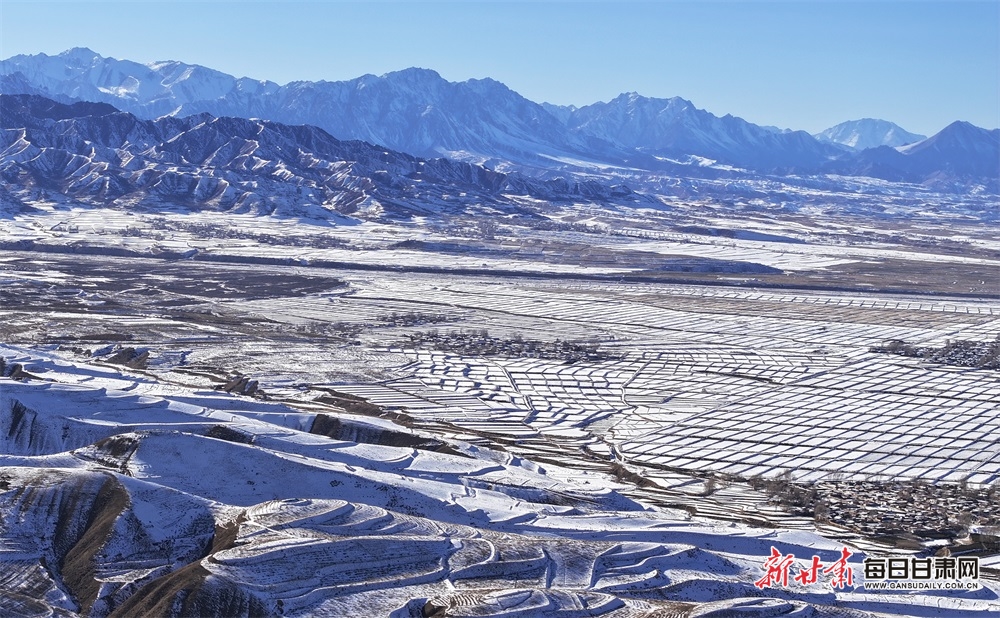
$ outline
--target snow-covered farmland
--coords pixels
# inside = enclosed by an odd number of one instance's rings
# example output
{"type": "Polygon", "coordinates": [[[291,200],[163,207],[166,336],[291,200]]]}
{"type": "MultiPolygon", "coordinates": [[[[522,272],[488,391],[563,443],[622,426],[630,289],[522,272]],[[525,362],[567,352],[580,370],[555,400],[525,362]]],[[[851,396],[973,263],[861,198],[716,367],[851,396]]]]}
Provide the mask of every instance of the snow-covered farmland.
{"type": "MultiPolygon", "coordinates": [[[[525,358],[472,358],[439,351],[410,351],[412,362],[400,369],[408,376],[376,386],[357,386],[357,392],[386,405],[398,404],[399,393],[415,396],[423,403],[407,402],[411,413],[481,430],[497,425],[524,427],[542,436],[602,443],[625,461],[745,476],[791,474],[795,479],[816,480],[826,476],[908,478],[989,484],[1000,479],[1000,378],[994,371],[949,367],[867,351],[887,339],[938,345],[957,335],[994,332],[999,324],[1000,305],[959,299],[926,301],[893,297],[733,292],[725,295],[750,310],[719,314],[713,288],[658,289],[654,286],[588,286],[574,294],[550,285],[492,287],[466,283],[434,287],[434,301],[456,309],[483,311],[513,327],[519,318],[569,324],[603,333],[606,348],[622,352],[619,358],[594,363],[525,358]],[[670,303],[675,296],[702,302],[681,307],[670,303]],[[782,304],[781,314],[754,311],[782,304]]],[[[396,297],[427,298],[429,294],[413,286],[396,290],[396,297]]],[[[386,294],[385,285],[357,296],[386,294]]]]}

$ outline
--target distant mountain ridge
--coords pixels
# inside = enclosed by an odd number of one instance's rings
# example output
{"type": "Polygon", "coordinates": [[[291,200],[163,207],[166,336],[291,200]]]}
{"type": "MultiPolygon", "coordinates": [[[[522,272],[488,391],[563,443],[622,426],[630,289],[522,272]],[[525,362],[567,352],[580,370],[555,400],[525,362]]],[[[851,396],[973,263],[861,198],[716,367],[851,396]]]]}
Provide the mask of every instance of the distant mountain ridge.
{"type": "Polygon", "coordinates": [[[992,189],[1000,183],[1000,164],[991,153],[997,148],[992,132],[981,130],[947,148],[929,148],[926,154],[915,144],[889,154],[880,150],[918,137],[889,122],[869,119],[843,123],[815,137],[804,132],[762,127],[730,115],[718,117],[679,97],[655,99],[628,92],[612,100],[579,107],[533,103],[494,79],[449,82],[432,70],[412,68],[379,76],[369,75],[341,82],[293,82],[282,86],[273,82],[235,77],[208,68],[171,61],[145,64],[103,57],[89,49],[76,48],[58,55],[21,55],[0,61],[0,92],[36,94],[66,103],[76,100],[103,102],[146,119],[207,113],[215,117],[261,118],[281,123],[315,125],[341,140],[359,140],[422,157],[441,157],[479,164],[498,171],[515,170],[544,177],[562,173],[602,174],[613,168],[626,175],[721,177],[734,174],[759,175],[861,174],[894,181],[942,183],[961,192],[961,184],[992,189]],[[878,148],[855,150],[872,143],[878,148]]]}
{"type": "Polygon", "coordinates": [[[965,186],[970,182],[981,181],[990,192],[997,192],[1000,184],[1000,129],[987,130],[963,121],[956,121],[929,138],[903,147],[893,148],[886,146],[864,150],[853,157],[831,164],[830,169],[841,173],[855,175],[866,175],[893,180],[914,180],[930,181],[939,186],[950,183],[965,186]]]}
{"type": "Polygon", "coordinates": [[[232,105],[245,104],[243,116],[248,116],[253,110],[252,98],[277,92],[279,86],[272,82],[234,77],[206,67],[171,61],[146,64],[104,57],[86,48],[74,48],[54,56],[43,54],[15,56],[0,62],[0,75],[13,76],[35,88],[37,92],[23,94],[43,94],[54,99],[64,97],[109,103],[142,117],[153,118],[165,115],[188,115],[208,110],[197,109],[198,103],[226,100],[232,105]]]}
{"type": "Polygon", "coordinates": [[[593,181],[539,180],[493,171],[472,164],[441,159],[422,159],[359,141],[340,141],[317,127],[231,117],[216,118],[206,114],[145,120],[102,103],[63,104],[35,95],[0,95],[0,192],[8,196],[56,193],[79,202],[130,208],[167,206],[191,209],[314,218],[336,218],[339,214],[395,218],[426,214],[459,214],[472,207],[502,207],[506,212],[526,214],[509,195],[522,195],[548,201],[633,201],[640,198],[626,188],[593,181]]]}
{"type": "Polygon", "coordinates": [[[340,139],[358,139],[420,156],[441,156],[497,166],[507,162],[551,167],[553,160],[581,160],[657,170],[656,158],[644,155],[695,155],[760,171],[815,165],[840,153],[801,132],[780,135],[729,115],[721,119],[680,98],[658,100],[627,93],[610,102],[568,109],[531,102],[494,79],[448,82],[432,70],[411,68],[377,77],[371,74],[343,82],[292,82],[281,87],[273,82],[233,77],[211,69],[172,61],[146,64],[106,58],[88,49],[76,48],[59,55],[16,56],[0,62],[0,73],[16,84],[30,85],[30,94],[105,102],[143,118],[209,113],[215,116],[257,117],[292,124],[310,124],[323,128],[340,139]]]}
{"type": "Polygon", "coordinates": [[[926,139],[926,136],[909,132],[894,123],[885,120],[865,118],[841,123],[814,135],[816,139],[822,142],[842,145],[855,150],[861,150],[883,146],[896,147],[914,143],[926,139]]]}
{"type": "Polygon", "coordinates": [[[560,123],[542,108],[492,79],[451,83],[432,70],[412,68],[380,76],[368,75],[342,82],[292,82],[281,87],[273,82],[234,77],[204,67],[173,62],[143,64],[103,57],[87,49],[75,48],[57,56],[16,56],[0,62],[0,72],[34,88],[33,94],[105,102],[148,120],[165,115],[183,116],[204,113],[220,116],[259,118],[291,124],[317,125],[340,139],[357,139],[423,157],[445,157],[481,163],[493,158],[533,161],[540,154],[581,157],[597,151],[603,160],[621,160],[630,154],[609,144],[595,144],[566,132],[560,123]]]}
{"type": "Polygon", "coordinates": [[[679,97],[660,99],[645,97],[633,92],[624,94],[607,103],[597,103],[572,110],[566,120],[567,127],[575,133],[591,136],[645,152],[669,156],[696,155],[751,169],[796,168],[810,168],[840,154],[838,150],[818,142],[803,131],[779,132],[750,123],[740,118],[729,115],[720,118],[704,110],[696,108],[692,102],[679,97]]]}

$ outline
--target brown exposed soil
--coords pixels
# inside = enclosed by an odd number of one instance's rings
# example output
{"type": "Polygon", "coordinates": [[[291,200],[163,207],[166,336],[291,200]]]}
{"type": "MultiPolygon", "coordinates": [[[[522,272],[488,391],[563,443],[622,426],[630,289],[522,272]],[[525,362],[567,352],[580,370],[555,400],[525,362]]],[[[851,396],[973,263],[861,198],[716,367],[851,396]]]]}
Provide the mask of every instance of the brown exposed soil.
{"type": "Polygon", "coordinates": [[[252,444],[254,436],[249,433],[228,427],[224,425],[215,425],[204,434],[208,437],[244,444],[252,444]]]}
{"type": "Polygon", "coordinates": [[[87,455],[78,451],[77,456],[113,469],[127,476],[132,476],[128,466],[129,461],[139,446],[139,439],[133,436],[125,435],[115,435],[100,440],[94,443],[95,451],[93,455],[87,455]]]}
{"type": "MultiPolygon", "coordinates": [[[[456,450],[446,443],[435,439],[353,422],[324,414],[317,414],[309,431],[313,434],[323,435],[333,439],[378,445],[420,449],[466,457],[467,455],[456,450]]],[[[364,403],[359,405],[372,406],[372,404],[364,403]]],[[[322,397],[318,400],[329,399],[322,397]]]]}
{"type": "MultiPolygon", "coordinates": [[[[166,616],[174,617],[201,616],[267,616],[272,614],[260,601],[234,584],[219,578],[209,579],[210,573],[199,560],[147,583],[110,614],[108,618],[120,618],[166,616]]],[[[240,525],[246,520],[242,515],[234,521],[216,525],[212,546],[206,556],[209,562],[214,562],[213,554],[234,547],[240,525]]]]}
{"type": "Polygon", "coordinates": [[[128,506],[129,500],[127,490],[113,477],[109,476],[99,491],[91,507],[84,533],[69,550],[60,563],[60,570],[65,584],[75,598],[81,609],[80,614],[87,615],[99,595],[100,583],[96,578],[94,557],[103,547],[111,533],[115,521],[128,506]]]}

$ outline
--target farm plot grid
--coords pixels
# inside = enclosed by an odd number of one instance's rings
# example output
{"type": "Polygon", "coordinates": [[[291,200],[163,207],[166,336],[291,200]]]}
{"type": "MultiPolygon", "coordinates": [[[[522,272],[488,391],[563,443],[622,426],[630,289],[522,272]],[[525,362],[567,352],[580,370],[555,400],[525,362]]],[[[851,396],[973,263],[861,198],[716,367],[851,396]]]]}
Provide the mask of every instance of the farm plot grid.
{"type": "Polygon", "coordinates": [[[519,321],[552,323],[553,332],[565,331],[568,323],[602,332],[615,359],[569,362],[540,358],[477,357],[440,350],[394,349],[413,361],[398,370],[406,376],[378,385],[338,387],[390,406],[406,393],[419,398],[420,404],[406,409],[414,417],[527,440],[554,440],[567,449],[581,448],[631,463],[669,469],[743,477],[791,475],[796,480],[895,478],[987,484],[1000,480],[1000,377],[993,371],[936,365],[921,360],[873,353],[868,348],[893,338],[931,346],[968,334],[996,337],[1000,307],[986,302],[826,295],[726,292],[726,302],[784,304],[786,311],[757,314],[718,314],[718,289],[693,287],[583,284],[572,287],[538,283],[498,287],[466,281],[435,285],[433,293],[420,285],[361,285],[357,297],[436,305],[463,312],[467,320],[516,331],[519,321]],[[704,312],[691,302],[677,309],[663,308],[664,299],[678,293],[691,300],[703,288],[704,312]],[[808,318],[798,315],[797,307],[808,308],[808,318]],[[817,307],[829,313],[824,322],[817,307]]]}
{"type": "Polygon", "coordinates": [[[1000,473],[1000,386],[997,372],[938,365],[919,359],[870,352],[870,348],[897,339],[913,346],[940,346],[954,339],[993,341],[1000,333],[1000,302],[961,298],[742,289],[692,285],[515,278],[303,268],[160,262],[26,254],[6,264],[0,297],[6,312],[2,330],[11,342],[96,349],[115,342],[152,348],[149,371],[166,380],[203,389],[235,372],[259,379],[265,392],[306,404],[329,389],[356,394],[407,414],[428,428],[523,442],[557,460],[579,450],[659,469],[744,476],[793,474],[797,479],[895,477],[991,484],[1000,473]],[[488,329],[492,341],[537,340],[545,343],[582,341],[600,348],[595,358],[552,358],[530,353],[477,352],[474,345],[454,350],[420,333],[464,331],[466,344],[488,329]],[[126,291],[111,283],[118,279],[136,282],[126,291]]]}

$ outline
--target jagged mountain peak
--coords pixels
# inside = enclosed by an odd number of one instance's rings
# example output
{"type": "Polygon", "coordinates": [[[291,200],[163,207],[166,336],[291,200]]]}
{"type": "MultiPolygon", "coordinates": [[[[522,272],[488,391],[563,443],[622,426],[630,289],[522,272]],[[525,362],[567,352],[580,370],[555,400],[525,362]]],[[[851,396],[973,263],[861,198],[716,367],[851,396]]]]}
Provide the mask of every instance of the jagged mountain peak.
{"type": "Polygon", "coordinates": [[[484,78],[473,78],[460,83],[459,85],[470,88],[483,93],[491,93],[514,94],[518,96],[516,92],[511,89],[505,84],[492,78],[486,77],[484,78]]]}
{"type": "MultiPolygon", "coordinates": [[[[468,161],[502,160],[521,161],[536,159],[542,154],[582,153],[585,145],[567,134],[561,124],[540,106],[526,99],[494,79],[474,79],[461,82],[448,82],[435,71],[415,67],[378,76],[368,75],[344,82],[296,82],[280,88],[271,96],[258,99],[262,108],[256,116],[293,124],[315,124],[341,139],[358,139],[421,156],[446,156],[468,161]]],[[[221,104],[204,108],[220,115],[236,115],[221,104]]]]}
{"type": "Polygon", "coordinates": [[[516,117],[536,123],[542,115],[547,115],[543,106],[537,104],[525,98],[501,82],[490,78],[481,78],[477,79],[470,79],[453,85],[454,90],[477,97],[482,101],[491,101],[509,111],[516,110],[516,117]]]}
{"type": "Polygon", "coordinates": [[[609,105],[622,105],[652,107],[659,107],[665,109],[677,110],[690,109],[696,109],[693,103],[688,100],[678,96],[664,98],[650,97],[646,96],[634,91],[622,93],[606,104],[609,105]]]}
{"type": "Polygon", "coordinates": [[[74,47],[58,54],[57,56],[69,60],[87,62],[103,59],[101,55],[87,47],[74,47]]]}
{"type": "Polygon", "coordinates": [[[403,69],[382,74],[381,79],[393,81],[406,81],[410,82],[431,81],[446,81],[438,72],[432,69],[417,67],[410,67],[403,69]]]}
{"type": "Polygon", "coordinates": [[[647,97],[631,92],[622,94],[609,102],[587,105],[567,114],[566,124],[572,131],[652,154],[673,157],[698,156],[749,169],[764,170],[797,168],[820,164],[839,153],[838,149],[821,144],[803,132],[776,132],[753,124],[731,115],[719,117],[699,108],[691,101],[677,96],[664,99],[647,97]]]}
{"type": "Polygon", "coordinates": [[[564,105],[555,104],[548,102],[544,102],[540,104],[547,109],[557,109],[566,110],[571,112],[575,111],[580,108],[574,104],[564,105]]]}
{"type": "Polygon", "coordinates": [[[212,78],[221,79],[227,81],[233,77],[222,72],[199,65],[194,65],[176,61],[162,61],[144,65],[163,75],[163,79],[159,82],[165,86],[171,86],[185,80],[189,80],[193,78],[212,78]]]}

